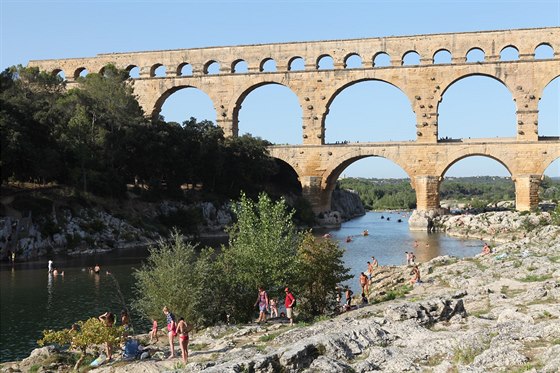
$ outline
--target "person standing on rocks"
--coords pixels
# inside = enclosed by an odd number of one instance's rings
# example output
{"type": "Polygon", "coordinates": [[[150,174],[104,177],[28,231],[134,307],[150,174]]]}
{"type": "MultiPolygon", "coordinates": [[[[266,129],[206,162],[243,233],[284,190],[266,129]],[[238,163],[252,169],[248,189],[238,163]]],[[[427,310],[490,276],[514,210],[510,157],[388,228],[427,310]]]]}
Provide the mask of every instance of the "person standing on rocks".
{"type": "Polygon", "coordinates": [[[175,357],[174,348],[174,338],[176,334],[176,320],[174,314],[170,312],[167,306],[166,305],[163,309],[163,313],[166,315],[167,325],[168,334],[170,347],[170,354],[169,359],[173,358],[175,357]]]}
{"type": "Polygon", "coordinates": [[[266,313],[269,309],[269,301],[268,296],[266,292],[262,286],[258,288],[258,295],[255,304],[256,307],[258,304],[259,310],[259,318],[255,321],[258,323],[262,322],[266,322],[266,313]]]}
{"type": "MultiPolygon", "coordinates": [[[[109,327],[108,328],[112,327],[115,321],[115,317],[113,313],[109,312],[105,312],[105,313],[99,316],[98,319],[102,322],[104,323],[105,327],[109,327]]],[[[112,353],[113,347],[111,343],[110,342],[106,342],[106,349],[107,361],[110,361],[112,358],[112,353]]]]}
{"type": "Polygon", "coordinates": [[[285,298],[285,305],[288,319],[290,320],[290,326],[294,325],[293,324],[293,307],[295,302],[295,298],[291,292],[290,291],[288,287],[286,287],[285,290],[286,297],[285,298]]]}
{"type": "Polygon", "coordinates": [[[363,271],[362,273],[361,271],[360,277],[359,279],[362,291],[362,293],[366,293],[367,294],[369,293],[369,289],[368,278],[363,271]]]}
{"type": "Polygon", "coordinates": [[[177,326],[177,333],[179,337],[179,342],[181,350],[183,363],[186,364],[188,357],[188,351],[189,337],[188,333],[193,328],[186,324],[183,317],[181,317],[177,326]]]}

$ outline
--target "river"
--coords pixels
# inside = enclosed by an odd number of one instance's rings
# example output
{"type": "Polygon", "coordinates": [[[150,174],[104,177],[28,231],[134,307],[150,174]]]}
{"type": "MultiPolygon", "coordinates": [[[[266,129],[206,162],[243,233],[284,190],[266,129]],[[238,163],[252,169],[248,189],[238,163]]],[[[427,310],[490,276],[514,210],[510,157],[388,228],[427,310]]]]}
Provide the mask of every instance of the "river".
{"type": "MultiPolygon", "coordinates": [[[[31,350],[37,347],[36,341],[40,338],[44,329],[57,329],[66,328],[76,321],[99,315],[109,310],[118,314],[123,307],[123,300],[128,303],[133,296],[133,269],[139,267],[147,255],[147,249],[130,249],[100,255],[75,258],[59,257],[54,259],[54,267],[65,271],[65,276],[48,276],[46,261],[18,263],[14,266],[3,264],[0,268],[0,363],[27,357],[31,350]],[[85,269],[99,263],[102,270],[100,275],[91,274],[85,269]]],[[[347,282],[356,293],[359,287],[358,274],[366,269],[368,259],[375,255],[381,265],[397,265],[406,263],[404,251],[414,251],[418,262],[427,261],[439,255],[472,256],[480,252],[482,246],[480,240],[466,240],[449,237],[443,234],[428,234],[424,232],[411,232],[408,228],[408,213],[384,212],[372,212],[343,224],[340,229],[328,231],[332,238],[340,241],[340,245],[345,248],[344,261],[355,277],[347,282]],[[348,235],[352,238],[352,242],[345,242],[348,235]],[[367,229],[370,235],[361,234],[367,229]]],[[[132,314],[133,324],[137,332],[148,331],[149,323],[132,314]]]]}

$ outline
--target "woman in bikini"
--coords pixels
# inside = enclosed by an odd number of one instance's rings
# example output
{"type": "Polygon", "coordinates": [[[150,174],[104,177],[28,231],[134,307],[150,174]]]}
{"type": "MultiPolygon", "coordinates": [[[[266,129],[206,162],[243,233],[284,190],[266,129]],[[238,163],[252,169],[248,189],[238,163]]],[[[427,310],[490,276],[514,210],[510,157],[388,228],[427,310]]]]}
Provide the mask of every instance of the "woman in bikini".
{"type": "MultiPolygon", "coordinates": [[[[105,312],[105,313],[99,316],[98,319],[102,322],[103,322],[106,327],[112,327],[115,321],[115,317],[113,313],[109,312],[105,312]]],[[[112,344],[108,342],[106,342],[106,351],[107,359],[109,362],[112,358],[112,344]]]]}
{"type": "Polygon", "coordinates": [[[189,327],[186,322],[185,324],[184,318],[180,318],[176,328],[178,336],[179,336],[179,343],[181,350],[183,363],[185,364],[187,363],[188,355],[188,349],[189,337],[188,333],[190,330],[189,331],[189,327]]]}
{"type": "Polygon", "coordinates": [[[176,334],[176,320],[174,315],[169,310],[167,306],[163,307],[163,312],[166,316],[168,334],[170,347],[170,356],[167,358],[171,359],[175,357],[174,346],[174,338],[176,334]]]}

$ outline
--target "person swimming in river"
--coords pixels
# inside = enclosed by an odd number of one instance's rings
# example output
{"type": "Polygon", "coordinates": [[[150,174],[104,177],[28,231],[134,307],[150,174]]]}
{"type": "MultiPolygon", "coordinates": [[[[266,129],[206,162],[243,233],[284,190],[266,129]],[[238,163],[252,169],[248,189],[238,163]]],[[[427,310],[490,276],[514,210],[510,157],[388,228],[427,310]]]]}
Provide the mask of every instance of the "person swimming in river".
{"type": "Polygon", "coordinates": [[[351,236],[347,236],[346,241],[347,243],[352,242],[352,240],[351,236]]]}
{"type": "Polygon", "coordinates": [[[366,228],[362,233],[363,236],[368,236],[369,234],[369,232],[366,228]]]}
{"type": "Polygon", "coordinates": [[[100,274],[100,266],[97,264],[96,264],[93,270],[95,274],[100,274]]]}

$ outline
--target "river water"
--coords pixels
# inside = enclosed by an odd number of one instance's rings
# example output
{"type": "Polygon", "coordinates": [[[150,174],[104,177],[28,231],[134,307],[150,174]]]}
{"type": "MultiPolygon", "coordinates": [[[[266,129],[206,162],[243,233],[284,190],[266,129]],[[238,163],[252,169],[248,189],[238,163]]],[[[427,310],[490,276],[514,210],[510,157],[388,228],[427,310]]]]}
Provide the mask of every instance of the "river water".
{"type": "MultiPolygon", "coordinates": [[[[42,335],[42,330],[67,328],[75,321],[97,316],[108,310],[118,314],[123,307],[123,302],[128,304],[133,295],[133,281],[132,272],[139,267],[147,255],[147,249],[130,249],[113,253],[75,258],[60,257],[54,259],[54,267],[65,271],[65,276],[48,276],[46,261],[22,263],[14,266],[3,264],[0,268],[0,362],[24,358],[37,346],[36,342],[42,335]],[[101,275],[92,274],[86,269],[97,264],[101,266],[101,275]]],[[[414,251],[418,262],[427,261],[439,255],[472,256],[480,252],[482,246],[480,240],[465,240],[449,237],[443,234],[431,234],[409,231],[407,222],[409,214],[392,212],[370,212],[363,216],[344,223],[340,229],[327,232],[345,248],[344,261],[355,277],[347,283],[356,293],[359,288],[358,279],[359,272],[366,270],[368,260],[374,255],[381,265],[393,265],[406,264],[404,251],[414,251]],[[367,228],[369,235],[361,235],[367,228]],[[346,242],[348,235],[353,241],[346,242]]],[[[146,320],[142,320],[133,313],[132,319],[136,332],[148,331],[150,325],[146,320]]]]}

